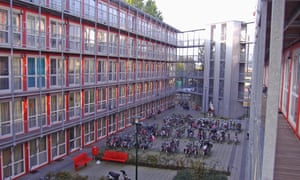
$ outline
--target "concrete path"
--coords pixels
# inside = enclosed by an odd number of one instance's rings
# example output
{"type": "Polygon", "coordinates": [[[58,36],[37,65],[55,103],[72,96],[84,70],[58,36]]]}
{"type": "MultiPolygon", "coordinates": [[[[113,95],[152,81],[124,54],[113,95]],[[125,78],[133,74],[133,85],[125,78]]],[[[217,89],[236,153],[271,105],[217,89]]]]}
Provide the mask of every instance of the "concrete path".
{"type": "MultiPolygon", "coordinates": [[[[204,160],[206,165],[216,168],[217,170],[226,171],[228,170],[231,171],[231,176],[227,179],[232,180],[236,180],[245,179],[246,160],[247,152],[247,146],[248,140],[246,139],[246,135],[247,129],[244,129],[238,136],[241,143],[237,145],[224,143],[223,144],[215,143],[213,144],[213,148],[210,156],[199,158],[199,160],[204,160]]],[[[126,171],[129,176],[133,179],[135,178],[135,166],[117,163],[110,162],[106,162],[102,161],[98,166],[95,161],[89,163],[87,167],[84,167],[79,170],[77,174],[83,175],[87,175],[89,178],[89,180],[98,180],[101,176],[105,176],[110,171],[118,171],[122,169],[126,171]]],[[[65,171],[74,172],[72,157],[84,151],[87,152],[91,156],[91,148],[86,148],[78,152],[74,153],[69,156],[65,157],[62,161],[56,161],[44,167],[40,168],[37,172],[29,174],[20,178],[22,180],[41,180],[48,172],[52,172],[65,171]]],[[[139,166],[138,170],[139,174],[139,179],[144,180],[157,180],[161,179],[168,180],[172,180],[175,175],[176,175],[177,171],[144,167],[139,166]]],[[[156,119],[145,120],[146,123],[159,123],[165,117],[174,113],[189,114],[195,117],[202,117],[200,111],[188,110],[190,111],[184,110],[179,106],[174,108],[166,111],[156,116],[156,119]]],[[[105,139],[94,144],[101,148],[105,147],[105,139]]],[[[248,123],[246,120],[242,120],[242,128],[248,127],[248,123]]],[[[134,131],[133,126],[123,131],[122,133],[130,132],[134,131]]]]}

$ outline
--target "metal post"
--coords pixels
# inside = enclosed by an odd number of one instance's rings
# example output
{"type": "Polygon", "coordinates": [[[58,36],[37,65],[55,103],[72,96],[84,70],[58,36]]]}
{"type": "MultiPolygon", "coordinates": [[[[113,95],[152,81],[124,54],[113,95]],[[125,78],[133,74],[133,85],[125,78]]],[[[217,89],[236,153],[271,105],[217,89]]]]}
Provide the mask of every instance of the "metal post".
{"type": "Polygon", "coordinates": [[[139,120],[140,116],[137,116],[137,111],[136,113],[135,119],[134,123],[136,127],[136,132],[135,134],[136,138],[136,142],[135,146],[136,150],[136,158],[135,167],[136,165],[135,176],[136,178],[134,179],[138,180],[138,150],[139,146],[138,139],[138,126],[140,125],[139,120]]]}
{"type": "Polygon", "coordinates": [[[204,101],[204,117],[207,117],[207,100],[206,102],[207,98],[207,87],[204,87],[204,97],[203,95],[204,101]]]}
{"type": "Polygon", "coordinates": [[[136,178],[134,179],[138,180],[138,124],[139,123],[135,122],[136,130],[136,163],[135,161],[136,169],[135,176],[136,178]]]}

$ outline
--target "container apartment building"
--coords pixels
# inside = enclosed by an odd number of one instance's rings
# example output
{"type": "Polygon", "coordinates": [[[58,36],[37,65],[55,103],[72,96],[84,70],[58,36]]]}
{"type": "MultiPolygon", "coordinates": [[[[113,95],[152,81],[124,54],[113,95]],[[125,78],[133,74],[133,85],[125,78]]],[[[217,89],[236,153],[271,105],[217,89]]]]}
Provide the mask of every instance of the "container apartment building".
{"type": "Polygon", "coordinates": [[[17,0],[8,0],[0,2],[0,132],[0,150],[1,156],[0,163],[0,179],[14,179],[93,143],[107,136],[130,126],[134,118],[144,119],[159,110],[163,111],[173,105],[175,88],[174,63],[176,59],[176,38],[178,30],[120,1],[108,0],[17,0]]]}
{"type": "Polygon", "coordinates": [[[299,24],[300,16],[299,11],[300,1],[281,1],[277,0],[271,1],[267,1],[259,0],[257,6],[255,52],[254,50],[253,72],[250,115],[249,130],[253,134],[252,139],[250,135],[249,158],[251,159],[250,168],[249,179],[272,179],[276,180],[287,179],[300,179],[300,173],[299,169],[300,165],[300,141],[300,106],[299,97],[300,93],[299,89],[300,79],[300,41],[299,36],[300,28],[299,24]],[[262,92],[263,86],[267,87],[267,91],[262,92]]]}
{"type": "Polygon", "coordinates": [[[205,29],[183,32],[178,34],[178,48],[177,52],[178,58],[178,64],[182,63],[182,66],[177,66],[176,72],[180,75],[176,82],[176,86],[179,87],[178,92],[179,101],[184,101],[188,93],[192,99],[197,99],[191,106],[200,106],[203,112],[207,112],[210,103],[212,103],[215,111],[215,115],[230,118],[239,118],[248,114],[249,96],[249,92],[252,70],[252,59],[253,42],[251,38],[253,38],[252,31],[253,33],[254,23],[247,23],[239,21],[229,21],[227,22],[219,23],[208,25],[205,29]]]}

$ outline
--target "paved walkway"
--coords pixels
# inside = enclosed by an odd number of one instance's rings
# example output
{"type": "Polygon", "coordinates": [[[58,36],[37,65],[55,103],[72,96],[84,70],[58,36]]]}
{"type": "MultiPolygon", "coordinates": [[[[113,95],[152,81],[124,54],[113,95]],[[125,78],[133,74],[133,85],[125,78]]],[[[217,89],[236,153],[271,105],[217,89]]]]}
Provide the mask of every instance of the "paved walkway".
{"type": "MultiPolygon", "coordinates": [[[[211,167],[214,167],[219,170],[225,171],[230,170],[232,175],[227,179],[232,180],[236,180],[245,179],[246,160],[247,150],[247,145],[246,134],[247,130],[243,130],[239,135],[240,144],[237,145],[224,143],[222,144],[215,143],[212,150],[211,155],[207,157],[201,158],[205,160],[205,164],[211,167]]],[[[133,179],[135,178],[135,166],[117,163],[110,162],[106,162],[102,161],[98,166],[95,161],[89,163],[87,167],[82,168],[77,172],[81,175],[88,175],[89,180],[99,179],[99,177],[104,176],[110,171],[118,171],[122,169],[126,170],[127,174],[133,179]]],[[[72,157],[84,151],[88,153],[91,157],[91,148],[87,147],[79,152],[72,153],[71,155],[64,157],[64,159],[60,161],[56,161],[44,167],[40,168],[37,172],[29,174],[20,178],[22,180],[29,180],[42,179],[48,172],[52,172],[65,171],[74,172],[72,157]]],[[[175,175],[176,175],[177,171],[144,167],[139,166],[138,173],[139,171],[139,179],[144,180],[172,180],[175,175]]],[[[195,117],[201,117],[200,111],[188,110],[190,111],[184,110],[178,106],[177,107],[166,111],[156,116],[156,121],[152,118],[144,122],[151,123],[156,123],[163,119],[163,117],[167,116],[173,113],[189,114],[195,117]]],[[[100,146],[98,147],[103,148],[105,143],[105,139],[94,144],[100,146]]],[[[243,120],[242,123],[243,128],[248,126],[248,122],[243,120]]],[[[130,127],[123,132],[132,132],[134,127],[130,127]]]]}

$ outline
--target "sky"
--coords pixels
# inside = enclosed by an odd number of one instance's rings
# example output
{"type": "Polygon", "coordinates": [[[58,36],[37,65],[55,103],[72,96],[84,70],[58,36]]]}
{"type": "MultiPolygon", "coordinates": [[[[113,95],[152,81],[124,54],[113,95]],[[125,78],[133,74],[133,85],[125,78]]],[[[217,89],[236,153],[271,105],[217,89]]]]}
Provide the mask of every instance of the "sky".
{"type": "Polygon", "coordinates": [[[249,22],[254,20],[253,12],[255,12],[257,0],[155,0],[157,7],[162,13],[163,18],[164,22],[179,30],[183,31],[196,29],[203,28],[205,25],[215,23],[222,22],[230,20],[239,20],[249,22]]]}

